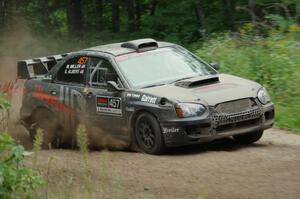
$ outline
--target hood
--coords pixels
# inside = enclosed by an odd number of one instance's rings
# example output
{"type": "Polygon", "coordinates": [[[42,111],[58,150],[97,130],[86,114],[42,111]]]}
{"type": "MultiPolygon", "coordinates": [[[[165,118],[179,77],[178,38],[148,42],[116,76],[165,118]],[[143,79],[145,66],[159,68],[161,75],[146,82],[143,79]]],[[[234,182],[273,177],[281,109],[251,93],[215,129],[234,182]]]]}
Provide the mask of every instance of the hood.
{"type": "MultiPolygon", "coordinates": [[[[206,101],[207,105],[214,106],[222,102],[230,101],[245,98],[253,98],[257,96],[257,92],[261,85],[255,82],[235,76],[224,74],[218,74],[219,81],[213,81],[210,83],[198,84],[194,87],[183,87],[179,85],[182,85],[177,83],[173,84],[169,84],[155,87],[140,89],[140,91],[154,95],[167,98],[173,101],[178,102],[193,102],[206,101]]],[[[188,80],[182,80],[185,81],[192,82],[192,78],[188,80]]]]}

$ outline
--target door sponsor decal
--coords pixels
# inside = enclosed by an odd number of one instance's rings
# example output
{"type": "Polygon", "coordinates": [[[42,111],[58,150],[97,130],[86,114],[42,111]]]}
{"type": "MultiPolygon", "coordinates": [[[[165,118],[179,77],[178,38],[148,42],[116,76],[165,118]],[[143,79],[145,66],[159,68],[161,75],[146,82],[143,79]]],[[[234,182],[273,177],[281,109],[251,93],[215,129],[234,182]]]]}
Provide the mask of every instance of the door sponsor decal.
{"type": "Polygon", "coordinates": [[[121,103],[122,102],[121,98],[116,97],[98,96],[96,98],[96,112],[100,114],[108,114],[122,116],[122,112],[121,103]]]}
{"type": "Polygon", "coordinates": [[[148,103],[155,104],[157,100],[157,97],[147,96],[149,95],[143,95],[141,99],[142,102],[147,102],[148,103]]]}

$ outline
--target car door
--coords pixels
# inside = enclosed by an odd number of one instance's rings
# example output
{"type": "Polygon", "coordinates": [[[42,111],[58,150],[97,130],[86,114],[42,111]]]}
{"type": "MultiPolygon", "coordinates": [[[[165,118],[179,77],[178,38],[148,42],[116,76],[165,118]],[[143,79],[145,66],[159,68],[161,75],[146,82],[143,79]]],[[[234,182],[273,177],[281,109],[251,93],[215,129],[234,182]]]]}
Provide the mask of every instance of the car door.
{"type": "Polygon", "coordinates": [[[86,99],[83,91],[86,86],[87,82],[87,65],[88,57],[81,55],[76,55],[69,58],[59,69],[53,78],[53,82],[50,84],[48,89],[51,95],[57,98],[57,102],[52,104],[58,109],[58,114],[59,120],[64,129],[69,130],[73,130],[84,118],[82,117],[84,114],[86,106],[86,99]]]}
{"type": "Polygon", "coordinates": [[[87,106],[89,121],[93,121],[93,124],[105,132],[122,139],[128,138],[128,134],[126,132],[127,126],[125,112],[125,108],[124,93],[117,91],[109,91],[107,87],[107,79],[108,77],[112,80],[118,83],[122,86],[120,81],[117,75],[111,62],[107,58],[97,57],[89,57],[88,66],[89,73],[88,78],[88,86],[85,91],[86,95],[87,102],[87,106]]]}

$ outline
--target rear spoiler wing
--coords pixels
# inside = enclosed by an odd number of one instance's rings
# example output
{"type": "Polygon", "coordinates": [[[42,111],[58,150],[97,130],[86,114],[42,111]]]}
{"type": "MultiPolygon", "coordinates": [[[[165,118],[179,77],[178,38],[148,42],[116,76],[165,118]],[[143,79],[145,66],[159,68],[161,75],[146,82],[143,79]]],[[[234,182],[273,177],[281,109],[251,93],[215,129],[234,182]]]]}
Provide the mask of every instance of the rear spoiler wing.
{"type": "Polygon", "coordinates": [[[68,53],[64,54],[54,55],[51,56],[43,57],[17,61],[17,74],[19,79],[29,79],[33,78],[37,76],[42,76],[48,73],[48,71],[52,68],[65,57],[70,54],[68,53]]]}

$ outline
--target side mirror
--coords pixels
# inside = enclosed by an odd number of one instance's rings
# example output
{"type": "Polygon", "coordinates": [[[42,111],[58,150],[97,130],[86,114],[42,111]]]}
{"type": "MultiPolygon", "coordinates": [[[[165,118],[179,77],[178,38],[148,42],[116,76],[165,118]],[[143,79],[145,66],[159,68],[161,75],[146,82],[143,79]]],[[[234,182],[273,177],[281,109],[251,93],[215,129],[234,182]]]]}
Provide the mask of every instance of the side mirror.
{"type": "Polygon", "coordinates": [[[108,81],[107,83],[107,87],[108,91],[114,92],[119,91],[117,92],[124,91],[124,88],[119,88],[116,82],[114,81],[108,81]]]}
{"type": "Polygon", "coordinates": [[[213,62],[214,63],[210,63],[210,66],[216,70],[218,71],[220,68],[220,67],[219,63],[213,62]]]}

